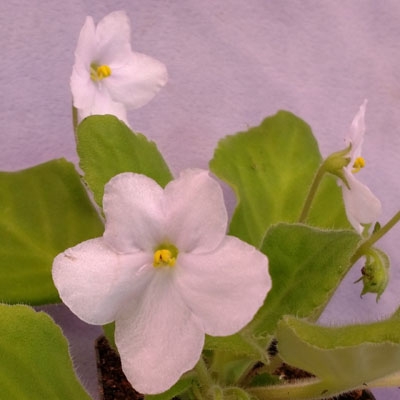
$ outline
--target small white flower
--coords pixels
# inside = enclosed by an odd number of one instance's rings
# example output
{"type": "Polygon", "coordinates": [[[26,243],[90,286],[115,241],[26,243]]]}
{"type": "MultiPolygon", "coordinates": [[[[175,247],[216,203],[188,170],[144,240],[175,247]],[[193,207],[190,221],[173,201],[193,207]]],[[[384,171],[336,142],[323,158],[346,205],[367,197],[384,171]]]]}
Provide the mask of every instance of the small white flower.
{"type": "Polygon", "coordinates": [[[126,108],[139,108],[151,100],[158,91],[167,81],[167,72],[165,66],[157,60],[140,53],[132,52],[130,42],[130,24],[126,13],[122,11],[117,11],[106,16],[95,26],[92,16],[87,18],[80,34],[75,54],[75,62],[71,78],[71,87],[74,105],[78,110],[79,120],[93,114],[113,114],[127,123],[126,108]]]}
{"type": "Polygon", "coordinates": [[[374,224],[378,219],[381,213],[381,204],[378,198],[372,193],[368,187],[355,178],[354,174],[364,167],[365,161],[361,155],[361,150],[364,138],[365,130],[365,120],[364,120],[367,101],[365,100],[352,122],[349,132],[345,138],[346,145],[351,146],[349,155],[350,159],[348,166],[344,168],[344,174],[347,184],[341,182],[343,196],[347,217],[354,228],[360,233],[364,230],[363,225],[370,224],[374,224]]]}
{"type": "Polygon", "coordinates": [[[247,324],[258,310],[271,286],[267,257],[250,245],[226,233],[228,219],[221,188],[209,175],[207,171],[187,170],[163,189],[152,179],[140,174],[123,173],[112,178],[106,186],[103,201],[106,225],[103,237],[86,241],[58,255],[53,263],[53,279],[64,303],[83,320],[92,324],[105,324],[116,320],[115,338],[126,376],[139,392],[150,394],[163,392],[175,383],[184,372],[193,368],[201,355],[205,333],[216,336],[223,336],[235,333],[247,324]]]}

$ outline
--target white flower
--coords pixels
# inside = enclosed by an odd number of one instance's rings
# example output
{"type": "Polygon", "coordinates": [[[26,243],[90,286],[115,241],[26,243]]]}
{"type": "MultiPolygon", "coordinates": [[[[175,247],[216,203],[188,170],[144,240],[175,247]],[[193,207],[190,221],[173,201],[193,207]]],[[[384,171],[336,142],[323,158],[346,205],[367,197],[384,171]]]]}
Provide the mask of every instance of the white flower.
{"type": "Polygon", "coordinates": [[[345,138],[346,145],[351,146],[349,155],[350,159],[348,166],[344,168],[344,176],[348,184],[341,183],[343,196],[347,217],[354,228],[360,233],[363,231],[363,224],[374,224],[378,219],[381,213],[381,203],[366,185],[357,180],[354,174],[364,167],[365,161],[361,155],[361,150],[365,132],[365,123],[364,119],[367,101],[365,100],[361,106],[359,111],[353,120],[348,134],[345,138]]]}
{"type": "Polygon", "coordinates": [[[103,201],[106,225],[103,237],[86,241],[58,255],[53,263],[53,278],[62,300],[81,319],[92,324],[105,324],[116,320],[115,338],[125,374],[134,387],[140,392],[149,394],[163,392],[175,383],[184,372],[193,368],[201,355],[205,333],[215,336],[223,336],[235,333],[247,324],[258,310],[271,286],[267,257],[250,245],[226,233],[228,219],[221,190],[217,182],[210,177],[207,171],[187,170],[163,189],[152,179],[140,174],[123,173],[112,178],[106,186],[103,201]]]}
{"type": "Polygon", "coordinates": [[[74,105],[78,110],[79,120],[94,114],[112,114],[126,122],[126,108],[138,108],[150,101],[157,92],[167,81],[167,74],[165,66],[157,60],[143,54],[132,52],[130,42],[130,25],[126,13],[122,11],[117,11],[106,16],[95,26],[92,16],[87,18],[80,34],[75,54],[75,62],[71,78],[71,87],[74,105]]]}

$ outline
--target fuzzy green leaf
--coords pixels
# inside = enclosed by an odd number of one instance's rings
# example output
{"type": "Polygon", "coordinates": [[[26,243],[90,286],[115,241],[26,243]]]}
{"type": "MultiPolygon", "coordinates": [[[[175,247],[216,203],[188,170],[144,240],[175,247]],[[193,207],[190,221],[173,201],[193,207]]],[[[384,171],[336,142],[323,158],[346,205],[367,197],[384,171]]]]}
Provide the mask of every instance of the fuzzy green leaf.
{"type": "MultiPolygon", "coordinates": [[[[303,121],[289,112],[281,111],[275,115],[264,120],[261,125],[225,138],[221,140],[210,163],[210,169],[220,178],[228,183],[234,190],[237,196],[238,204],[230,224],[230,233],[258,247],[262,242],[263,237],[269,226],[279,222],[298,222],[307,193],[322,159],[315,139],[309,126],[303,121]]],[[[341,192],[332,176],[325,176],[312,206],[308,222],[316,226],[339,229],[349,227],[344,210],[341,192]]]]}
{"type": "Polygon", "coordinates": [[[68,344],[60,329],[46,313],[36,312],[28,306],[16,305],[12,306],[6,305],[0,305],[0,361],[1,398],[9,400],[41,400],[45,399],[74,400],[89,400],[90,398],[79,382],[74,372],[68,349],[68,344]]]}
{"type": "Polygon", "coordinates": [[[358,235],[351,231],[329,231],[298,224],[279,224],[270,228],[260,249],[269,257],[269,270],[272,280],[272,287],[264,303],[250,325],[257,335],[273,334],[279,319],[284,315],[289,314],[301,317],[309,317],[312,321],[316,319],[347,272],[350,266],[350,258],[355,251],[360,239],[358,235]]]}
{"type": "Polygon", "coordinates": [[[45,304],[59,301],[58,293],[52,281],[51,270],[53,259],[59,253],[85,240],[101,235],[104,229],[103,225],[88,196],[73,165],[61,158],[25,170],[14,172],[0,172],[0,301],[8,303],[25,303],[33,305],[45,304]]]}
{"type": "Polygon", "coordinates": [[[253,358],[256,360],[261,360],[265,361],[265,348],[259,347],[254,339],[246,340],[245,334],[238,333],[232,335],[221,337],[216,337],[207,335],[205,340],[204,349],[211,350],[215,350],[233,353],[239,355],[245,355],[253,358]]]}
{"type": "Polygon", "coordinates": [[[84,172],[84,178],[94,195],[96,201],[101,207],[105,184],[114,176],[123,172],[132,172],[144,174],[158,182],[161,186],[165,186],[172,178],[169,169],[154,143],[150,141],[143,135],[134,133],[121,121],[114,116],[108,115],[97,115],[86,118],[77,128],[77,150],[80,157],[80,166],[84,172]]]}
{"type": "Polygon", "coordinates": [[[394,319],[367,324],[363,324],[340,327],[324,327],[311,324],[287,315],[278,325],[277,336],[279,352],[284,361],[296,367],[312,373],[320,379],[319,387],[324,387],[323,391],[327,397],[356,388],[365,388],[371,384],[373,388],[375,382],[400,371],[400,320],[394,319]]]}

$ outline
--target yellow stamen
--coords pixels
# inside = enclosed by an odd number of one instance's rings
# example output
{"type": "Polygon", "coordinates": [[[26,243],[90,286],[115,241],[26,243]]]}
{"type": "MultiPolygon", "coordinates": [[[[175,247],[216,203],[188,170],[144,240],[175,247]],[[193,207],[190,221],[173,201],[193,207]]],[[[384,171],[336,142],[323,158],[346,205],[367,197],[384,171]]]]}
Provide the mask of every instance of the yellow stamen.
{"type": "Polygon", "coordinates": [[[166,266],[166,265],[170,266],[174,266],[176,262],[176,258],[174,257],[173,256],[171,251],[167,249],[159,249],[161,250],[156,250],[154,254],[154,259],[153,263],[154,267],[166,266]]]}
{"type": "Polygon", "coordinates": [[[353,165],[353,167],[352,172],[355,173],[359,172],[365,165],[366,163],[364,158],[360,156],[361,157],[357,157],[353,165]]]}
{"type": "Polygon", "coordinates": [[[97,66],[99,65],[92,63],[90,71],[91,71],[90,76],[93,81],[99,81],[110,76],[111,74],[111,68],[107,65],[103,65],[97,66]]]}

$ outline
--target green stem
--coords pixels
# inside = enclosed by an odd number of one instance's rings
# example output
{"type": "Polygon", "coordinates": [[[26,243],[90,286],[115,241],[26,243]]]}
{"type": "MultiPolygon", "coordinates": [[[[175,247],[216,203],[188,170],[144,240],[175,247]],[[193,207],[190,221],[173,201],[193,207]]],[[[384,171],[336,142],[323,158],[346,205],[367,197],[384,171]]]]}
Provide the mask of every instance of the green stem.
{"type": "Polygon", "coordinates": [[[311,186],[306,199],[300,216],[299,221],[301,223],[305,222],[306,219],[310,210],[312,202],[315,196],[319,186],[326,171],[325,164],[326,163],[322,163],[318,169],[311,186]]]}
{"type": "Polygon", "coordinates": [[[201,357],[199,361],[196,365],[194,369],[197,375],[198,381],[200,386],[200,390],[201,392],[204,396],[204,398],[208,398],[210,391],[210,390],[214,385],[214,383],[210,375],[207,367],[205,362],[204,361],[203,357],[201,357]]]}
{"type": "Polygon", "coordinates": [[[368,249],[370,248],[381,238],[400,221],[400,211],[399,211],[383,226],[377,231],[373,234],[365,241],[359,247],[354,254],[351,259],[351,263],[353,264],[360,258],[367,253],[368,249]]]}
{"type": "Polygon", "coordinates": [[[204,399],[199,387],[195,384],[193,384],[192,387],[192,392],[196,400],[204,400],[204,399]]]}
{"type": "Polygon", "coordinates": [[[76,144],[77,142],[77,136],[78,118],[78,113],[77,108],[73,106],[72,109],[72,120],[74,133],[76,144]]]}

